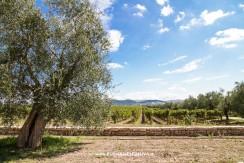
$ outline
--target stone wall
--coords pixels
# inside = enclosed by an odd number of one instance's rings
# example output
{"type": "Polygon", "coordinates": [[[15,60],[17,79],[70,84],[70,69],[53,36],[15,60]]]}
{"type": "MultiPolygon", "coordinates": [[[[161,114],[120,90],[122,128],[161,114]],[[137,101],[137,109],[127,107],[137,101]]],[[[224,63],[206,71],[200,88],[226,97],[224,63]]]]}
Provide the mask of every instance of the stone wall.
{"type": "MultiPolygon", "coordinates": [[[[200,127],[111,127],[100,129],[90,129],[88,130],[84,128],[46,128],[46,133],[53,135],[74,136],[84,135],[89,136],[244,136],[244,126],[226,126],[206,127],[202,127],[198,126],[200,127]]],[[[19,133],[20,128],[16,127],[9,128],[1,127],[0,128],[0,135],[15,135],[19,133]]]]}

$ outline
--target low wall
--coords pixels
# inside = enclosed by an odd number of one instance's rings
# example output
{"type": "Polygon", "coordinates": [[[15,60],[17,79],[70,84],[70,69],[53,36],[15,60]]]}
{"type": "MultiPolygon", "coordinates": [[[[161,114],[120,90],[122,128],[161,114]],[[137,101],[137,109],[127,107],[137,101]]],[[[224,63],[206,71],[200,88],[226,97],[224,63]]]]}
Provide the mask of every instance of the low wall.
{"type": "MultiPolygon", "coordinates": [[[[210,136],[208,135],[215,136],[244,136],[244,126],[224,126],[206,127],[202,127],[198,126],[200,127],[111,127],[100,129],[90,129],[88,130],[84,128],[46,128],[45,131],[46,133],[54,135],[73,136],[77,136],[81,135],[88,136],[210,136]]],[[[19,133],[20,128],[16,127],[9,128],[1,127],[0,128],[0,135],[15,135],[19,133]]]]}

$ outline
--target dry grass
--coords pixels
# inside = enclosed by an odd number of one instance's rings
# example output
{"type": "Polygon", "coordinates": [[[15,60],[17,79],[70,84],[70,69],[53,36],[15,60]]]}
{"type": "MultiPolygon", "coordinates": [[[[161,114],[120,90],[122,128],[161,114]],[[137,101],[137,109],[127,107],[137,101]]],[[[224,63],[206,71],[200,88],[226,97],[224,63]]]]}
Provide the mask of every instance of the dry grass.
{"type": "MultiPolygon", "coordinates": [[[[81,139],[83,145],[80,149],[74,152],[64,154],[49,158],[43,158],[36,161],[40,162],[53,163],[68,162],[73,162],[77,163],[84,162],[90,163],[103,162],[172,162],[239,162],[244,161],[244,137],[227,137],[223,138],[201,137],[194,138],[180,137],[85,137],[81,139]],[[126,152],[142,152],[137,154],[146,155],[144,156],[138,156],[134,153],[134,156],[117,156],[123,154],[127,154],[126,152]]],[[[26,159],[22,162],[32,162],[35,160],[26,159]]]]}

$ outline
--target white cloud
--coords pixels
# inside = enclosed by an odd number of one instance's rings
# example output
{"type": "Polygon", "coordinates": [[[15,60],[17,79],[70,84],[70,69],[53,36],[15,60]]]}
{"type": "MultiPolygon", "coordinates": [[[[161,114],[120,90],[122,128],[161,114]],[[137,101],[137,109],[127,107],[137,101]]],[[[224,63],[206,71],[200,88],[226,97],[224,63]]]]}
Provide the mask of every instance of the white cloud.
{"type": "Polygon", "coordinates": [[[111,8],[115,1],[115,0],[89,0],[92,5],[98,13],[102,13],[100,15],[100,17],[103,23],[103,24],[106,28],[110,25],[108,25],[112,18],[112,14],[110,14],[106,11],[110,8],[111,8]]]}
{"type": "Polygon", "coordinates": [[[202,77],[193,77],[195,78],[188,79],[183,81],[183,83],[188,83],[189,84],[199,81],[203,79],[202,77]]]}
{"type": "Polygon", "coordinates": [[[174,59],[162,64],[158,64],[158,66],[164,66],[177,62],[185,59],[186,58],[188,57],[184,55],[182,56],[180,56],[174,59]]]}
{"type": "Polygon", "coordinates": [[[124,4],[123,5],[124,8],[128,8],[130,6],[126,3],[124,4]]]}
{"type": "Polygon", "coordinates": [[[161,16],[169,16],[174,13],[174,9],[170,6],[169,1],[170,0],[156,0],[156,3],[162,7],[161,10],[161,16]]]}
{"type": "Polygon", "coordinates": [[[171,31],[170,30],[169,28],[164,26],[163,21],[164,20],[160,19],[158,21],[158,28],[159,28],[158,32],[161,34],[167,32],[171,31]]]}
{"type": "Polygon", "coordinates": [[[110,50],[110,52],[114,52],[118,51],[119,48],[122,43],[123,43],[124,39],[124,38],[121,32],[117,30],[109,30],[108,33],[108,37],[111,45],[110,50]]]}
{"type": "Polygon", "coordinates": [[[156,0],[156,3],[161,6],[164,6],[167,2],[168,4],[168,0],[156,0]]]}
{"type": "Polygon", "coordinates": [[[104,11],[112,6],[114,2],[114,0],[101,0],[103,1],[99,0],[88,0],[92,3],[91,4],[95,6],[96,8],[97,9],[103,12],[104,11]]]}
{"type": "Polygon", "coordinates": [[[210,45],[220,47],[229,48],[233,48],[237,46],[237,43],[243,40],[244,40],[244,29],[232,28],[227,29],[222,31],[217,31],[219,32],[215,33],[215,36],[208,40],[207,41],[210,45]]]}
{"type": "Polygon", "coordinates": [[[174,13],[174,11],[172,7],[168,4],[162,8],[161,11],[161,16],[169,16],[174,13]]]}
{"type": "Polygon", "coordinates": [[[185,12],[182,11],[181,10],[174,21],[176,23],[180,22],[184,19],[186,15],[185,12]]]}
{"type": "Polygon", "coordinates": [[[242,4],[239,4],[239,8],[243,9],[244,11],[244,3],[240,3],[242,4]]]}
{"type": "Polygon", "coordinates": [[[179,92],[187,92],[187,89],[183,87],[176,85],[169,87],[168,90],[179,92]]]}
{"type": "Polygon", "coordinates": [[[136,16],[143,17],[145,12],[147,11],[147,10],[146,6],[145,6],[141,4],[136,4],[134,7],[137,11],[132,15],[136,16]]]}
{"type": "Polygon", "coordinates": [[[211,81],[221,79],[230,77],[231,76],[224,74],[226,75],[221,75],[217,76],[207,77],[206,80],[211,81]]]}
{"type": "Polygon", "coordinates": [[[115,93],[111,93],[111,98],[115,99],[126,100],[124,99],[142,100],[156,99],[161,100],[166,100],[179,99],[183,99],[187,97],[188,97],[188,94],[187,96],[184,87],[183,90],[184,90],[183,92],[181,87],[181,91],[175,90],[177,89],[171,90],[166,89],[163,91],[151,91],[153,90],[147,91],[134,91],[128,92],[128,91],[123,93],[121,92],[115,93]]]}
{"type": "Polygon", "coordinates": [[[160,78],[151,78],[143,80],[144,83],[153,83],[166,84],[167,82],[160,78]]]}
{"type": "Polygon", "coordinates": [[[210,25],[212,24],[219,19],[227,16],[233,15],[236,12],[225,12],[221,10],[214,11],[212,12],[207,11],[209,10],[204,10],[201,14],[200,16],[203,21],[204,25],[210,25]]]}
{"type": "Polygon", "coordinates": [[[213,24],[218,20],[225,17],[235,14],[235,12],[231,11],[233,12],[225,12],[219,9],[219,10],[214,11],[210,12],[208,10],[204,10],[201,14],[199,18],[192,18],[189,23],[188,23],[185,25],[180,26],[180,30],[186,30],[196,26],[208,26],[213,24]]]}
{"type": "Polygon", "coordinates": [[[165,27],[161,28],[159,30],[160,35],[161,34],[167,32],[171,31],[170,30],[169,28],[165,27]]]}
{"type": "Polygon", "coordinates": [[[244,73],[244,69],[240,71],[242,72],[243,73],[244,73]]]}
{"type": "Polygon", "coordinates": [[[124,66],[118,63],[108,63],[107,66],[108,69],[120,69],[124,68],[124,66]]]}
{"type": "Polygon", "coordinates": [[[143,50],[146,50],[152,47],[150,44],[147,44],[143,46],[143,50]]]}
{"type": "Polygon", "coordinates": [[[194,60],[186,64],[182,67],[174,70],[168,70],[163,73],[167,74],[171,74],[184,73],[191,72],[198,69],[203,62],[203,60],[201,59],[197,59],[195,60],[194,60]]]}
{"type": "Polygon", "coordinates": [[[181,25],[180,28],[180,30],[186,30],[190,29],[190,28],[201,24],[199,19],[194,18],[192,19],[191,19],[189,23],[185,25],[181,25]]]}
{"type": "Polygon", "coordinates": [[[118,50],[120,46],[123,42],[124,41],[124,37],[120,31],[115,29],[110,29],[110,23],[112,19],[113,15],[111,14],[110,10],[112,7],[115,1],[116,0],[89,0],[92,6],[93,6],[95,10],[99,15],[103,25],[105,28],[108,34],[108,38],[110,42],[111,46],[110,48],[110,52],[114,52],[118,51],[118,50]]]}
{"type": "Polygon", "coordinates": [[[136,4],[135,8],[142,12],[148,11],[147,10],[147,9],[144,5],[138,4],[136,4]]]}

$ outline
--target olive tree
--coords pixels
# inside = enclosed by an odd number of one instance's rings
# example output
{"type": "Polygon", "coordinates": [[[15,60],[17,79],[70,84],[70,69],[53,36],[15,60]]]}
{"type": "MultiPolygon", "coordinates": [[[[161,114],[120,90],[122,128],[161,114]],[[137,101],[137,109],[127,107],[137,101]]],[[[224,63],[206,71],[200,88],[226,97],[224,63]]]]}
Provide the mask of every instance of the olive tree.
{"type": "Polygon", "coordinates": [[[236,112],[242,117],[244,117],[244,82],[237,82],[235,83],[236,85],[232,92],[231,99],[231,109],[236,112]]]}
{"type": "Polygon", "coordinates": [[[21,105],[26,104],[31,105],[31,109],[18,137],[17,146],[23,148],[29,147],[34,148],[40,146],[45,126],[48,122],[68,119],[79,125],[92,125],[99,124],[104,119],[109,103],[106,93],[110,86],[110,74],[106,67],[109,44],[106,33],[101,24],[98,13],[94,11],[88,0],[46,0],[44,8],[40,9],[36,6],[34,0],[0,0],[0,72],[0,90],[1,116],[8,116],[17,112],[9,113],[9,109],[14,105],[21,105]]]}

